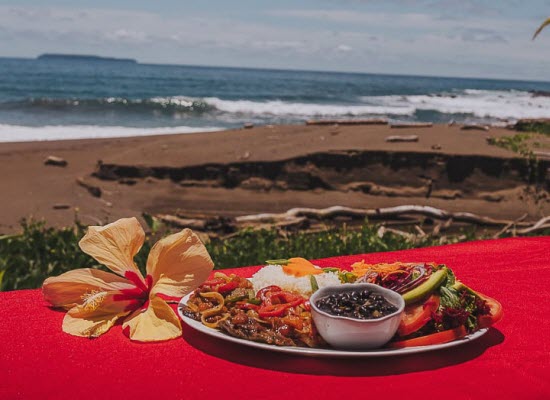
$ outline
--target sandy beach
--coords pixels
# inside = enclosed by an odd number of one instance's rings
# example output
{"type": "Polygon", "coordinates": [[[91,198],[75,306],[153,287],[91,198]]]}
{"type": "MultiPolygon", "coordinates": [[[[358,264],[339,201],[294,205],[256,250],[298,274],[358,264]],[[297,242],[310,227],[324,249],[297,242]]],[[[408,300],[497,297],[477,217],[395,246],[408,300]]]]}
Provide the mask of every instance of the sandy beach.
{"type": "Polygon", "coordinates": [[[294,207],[322,208],[337,205],[361,208],[374,208],[408,204],[429,205],[451,211],[467,211],[485,216],[514,220],[526,214],[526,220],[537,220],[550,212],[548,192],[547,161],[539,161],[538,184],[528,185],[526,163],[518,154],[487,144],[487,137],[514,135],[514,131],[496,128],[487,131],[464,131],[458,126],[437,125],[430,128],[392,129],[388,126],[318,126],[291,125],[260,127],[221,132],[109,139],[8,143],[0,144],[3,195],[0,199],[0,233],[17,232],[21,218],[43,219],[52,226],[71,226],[76,214],[83,224],[105,223],[124,216],[138,216],[143,213],[176,215],[187,218],[210,216],[236,216],[267,212],[283,212],[294,207]],[[418,135],[418,142],[387,142],[386,137],[397,135],[418,135]],[[48,156],[60,157],[67,161],[66,167],[43,164],[48,156]]]}

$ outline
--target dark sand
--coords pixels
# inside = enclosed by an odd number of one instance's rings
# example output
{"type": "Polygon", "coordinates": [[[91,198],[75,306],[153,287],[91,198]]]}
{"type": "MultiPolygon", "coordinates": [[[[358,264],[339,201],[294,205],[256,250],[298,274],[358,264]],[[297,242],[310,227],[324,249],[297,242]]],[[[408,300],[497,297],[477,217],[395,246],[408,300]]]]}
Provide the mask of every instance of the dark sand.
{"type": "Polygon", "coordinates": [[[280,211],[302,206],[321,208],[336,205],[364,208],[373,208],[407,204],[430,205],[452,211],[469,211],[482,215],[513,220],[527,214],[527,220],[537,220],[550,212],[547,161],[539,163],[538,185],[527,185],[526,163],[516,153],[486,144],[487,136],[514,135],[513,131],[493,128],[489,131],[462,131],[456,126],[440,126],[429,128],[393,129],[385,126],[279,126],[210,133],[156,136],[132,138],[15,143],[0,144],[0,160],[2,167],[0,205],[0,233],[17,232],[21,218],[45,219],[52,226],[72,225],[77,208],[80,221],[86,224],[104,223],[125,216],[140,216],[142,212],[175,214],[191,217],[199,215],[231,216],[280,211]],[[419,141],[411,143],[386,143],[387,135],[419,135],[419,141]],[[45,166],[44,159],[50,155],[61,157],[68,161],[67,167],[45,166]],[[96,197],[75,181],[79,178],[101,189],[101,197],[96,197]]]}

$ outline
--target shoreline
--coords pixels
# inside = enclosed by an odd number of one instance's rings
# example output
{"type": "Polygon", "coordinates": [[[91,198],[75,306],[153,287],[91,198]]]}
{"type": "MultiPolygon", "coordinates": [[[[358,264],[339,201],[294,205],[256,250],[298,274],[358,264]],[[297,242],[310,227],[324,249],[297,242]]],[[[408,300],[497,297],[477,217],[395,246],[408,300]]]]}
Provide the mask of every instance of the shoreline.
{"type": "Polygon", "coordinates": [[[142,212],[175,215],[191,218],[200,215],[228,217],[266,212],[283,212],[294,207],[324,208],[336,205],[359,208],[375,208],[409,204],[428,205],[452,211],[466,211],[485,216],[515,220],[524,214],[533,221],[550,212],[550,202],[545,184],[535,192],[525,182],[521,156],[508,150],[487,144],[487,137],[511,136],[518,132],[495,127],[486,131],[465,131],[456,126],[438,125],[428,128],[391,129],[387,126],[326,126],[278,125],[215,132],[160,135],[119,138],[0,143],[0,161],[5,171],[0,181],[6,194],[0,201],[0,234],[17,232],[21,218],[43,219],[51,226],[72,226],[76,209],[81,222],[88,225],[108,222],[126,216],[141,216],[142,212]],[[417,135],[419,141],[396,143],[384,141],[390,135],[417,135]],[[62,157],[69,164],[65,167],[43,165],[47,156],[62,157]],[[99,188],[100,196],[92,195],[89,187],[99,188]]]}

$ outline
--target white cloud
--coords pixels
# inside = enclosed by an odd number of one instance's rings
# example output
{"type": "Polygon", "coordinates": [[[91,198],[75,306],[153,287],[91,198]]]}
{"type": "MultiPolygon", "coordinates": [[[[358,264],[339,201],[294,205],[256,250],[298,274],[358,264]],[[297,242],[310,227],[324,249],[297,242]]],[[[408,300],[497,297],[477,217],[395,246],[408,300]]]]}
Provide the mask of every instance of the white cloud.
{"type": "Polygon", "coordinates": [[[492,19],[476,16],[465,19],[450,20],[423,13],[372,13],[343,10],[271,10],[271,25],[260,21],[213,16],[177,15],[166,17],[156,13],[127,10],[38,7],[14,7],[0,6],[0,36],[11,40],[0,40],[0,55],[31,55],[48,51],[90,53],[136,58],[146,62],[231,65],[283,68],[300,68],[416,74],[487,76],[505,76],[519,78],[549,77],[550,62],[545,41],[530,42],[533,25],[523,20],[492,19]],[[301,24],[284,24],[289,21],[303,20],[301,24]]]}
{"type": "Polygon", "coordinates": [[[105,36],[109,40],[126,42],[133,43],[147,43],[151,41],[149,35],[144,32],[124,29],[118,29],[106,33],[105,36]]]}
{"type": "Polygon", "coordinates": [[[336,49],[337,50],[341,52],[349,52],[353,50],[354,49],[350,46],[343,44],[341,44],[337,46],[336,49]]]}

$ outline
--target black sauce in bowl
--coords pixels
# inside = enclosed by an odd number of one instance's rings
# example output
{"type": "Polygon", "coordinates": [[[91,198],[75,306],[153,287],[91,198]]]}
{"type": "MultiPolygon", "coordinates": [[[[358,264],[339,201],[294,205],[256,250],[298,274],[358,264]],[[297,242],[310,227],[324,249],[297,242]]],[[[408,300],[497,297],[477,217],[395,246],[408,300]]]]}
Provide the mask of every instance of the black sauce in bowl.
{"type": "Polygon", "coordinates": [[[322,297],[317,300],[315,304],[319,310],[332,315],[358,319],[378,319],[396,312],[398,309],[381,295],[377,293],[367,290],[355,290],[353,291],[333,294],[322,297]]]}

